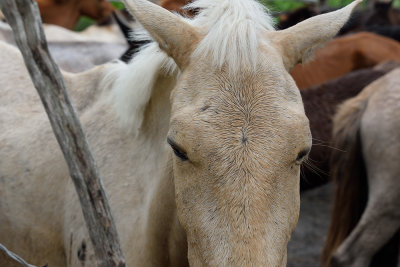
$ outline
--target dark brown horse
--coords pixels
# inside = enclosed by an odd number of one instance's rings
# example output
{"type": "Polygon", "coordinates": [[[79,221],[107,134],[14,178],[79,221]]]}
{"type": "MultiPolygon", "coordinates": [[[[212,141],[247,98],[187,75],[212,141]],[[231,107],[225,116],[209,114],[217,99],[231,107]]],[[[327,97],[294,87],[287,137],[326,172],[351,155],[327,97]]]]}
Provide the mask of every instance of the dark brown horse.
{"type": "Polygon", "coordinates": [[[277,29],[285,29],[295,25],[296,24],[306,19],[319,14],[319,12],[316,8],[311,5],[306,5],[306,6],[296,9],[292,11],[283,13],[279,15],[279,22],[276,26],[277,29]]]}
{"type": "Polygon", "coordinates": [[[400,26],[400,9],[393,7],[393,0],[390,1],[383,2],[381,1],[375,1],[372,9],[368,10],[364,10],[358,11],[353,13],[351,18],[340,31],[339,34],[340,35],[346,34],[352,32],[367,31],[372,26],[400,26]]]}
{"type": "Polygon", "coordinates": [[[302,170],[301,189],[304,190],[313,188],[319,186],[328,182],[329,164],[330,157],[335,148],[330,146],[330,142],[332,129],[332,119],[338,105],[348,99],[355,96],[366,86],[373,81],[387,73],[387,72],[400,65],[400,63],[391,62],[393,63],[387,63],[375,69],[365,69],[352,72],[340,78],[333,80],[321,85],[302,90],[300,92],[302,96],[306,114],[309,119],[313,140],[313,145],[310,153],[308,163],[304,164],[302,170]]]}

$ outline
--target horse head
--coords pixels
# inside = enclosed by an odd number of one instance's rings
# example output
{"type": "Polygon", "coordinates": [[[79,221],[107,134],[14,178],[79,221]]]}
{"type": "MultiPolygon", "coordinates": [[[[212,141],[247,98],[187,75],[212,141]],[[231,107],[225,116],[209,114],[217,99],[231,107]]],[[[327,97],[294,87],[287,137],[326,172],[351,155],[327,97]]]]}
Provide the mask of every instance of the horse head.
{"type": "Polygon", "coordinates": [[[357,1],[338,11],[314,17],[285,30],[275,32],[271,24],[272,19],[255,0],[200,0],[190,4],[201,12],[192,20],[183,19],[145,0],[125,0],[127,7],[167,55],[174,60],[180,72],[176,85],[170,94],[171,112],[167,141],[171,147],[173,178],[178,219],[187,236],[189,265],[232,266],[284,266],[286,262],[286,246],[298,220],[299,208],[299,185],[300,165],[310,152],[311,138],[309,125],[298,88],[288,72],[294,65],[307,59],[314,49],[336,34],[347,20],[357,1]]]}

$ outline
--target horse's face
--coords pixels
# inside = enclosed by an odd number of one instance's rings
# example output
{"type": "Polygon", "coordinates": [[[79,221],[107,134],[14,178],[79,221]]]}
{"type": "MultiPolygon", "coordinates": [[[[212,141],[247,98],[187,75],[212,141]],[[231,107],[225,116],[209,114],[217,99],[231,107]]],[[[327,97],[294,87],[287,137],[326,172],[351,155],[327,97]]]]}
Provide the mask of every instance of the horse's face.
{"type": "MultiPolygon", "coordinates": [[[[291,67],[309,54],[314,43],[319,44],[336,33],[347,19],[354,5],[335,14],[324,15],[283,31],[275,32],[258,28],[255,36],[249,27],[255,23],[246,24],[246,18],[237,30],[231,28],[235,36],[230,35],[228,39],[221,37],[229,27],[228,23],[219,31],[208,34],[206,30],[186,24],[172,14],[143,0],[128,1],[128,6],[145,28],[150,32],[161,48],[175,60],[182,72],[176,87],[171,94],[172,105],[170,127],[167,140],[172,149],[175,196],[179,220],[186,232],[188,240],[188,257],[191,265],[234,266],[256,265],[261,266],[284,266],[286,262],[286,245],[298,219],[299,207],[299,177],[300,165],[312,146],[309,126],[298,90],[288,72],[291,67]],[[219,61],[225,63],[218,67],[213,62],[219,51],[227,51],[219,61]],[[251,60],[243,59],[248,50],[251,60]],[[206,47],[205,53],[199,53],[201,47],[206,47]],[[336,18],[336,23],[327,23],[336,18]],[[233,61],[239,65],[230,66],[233,61]],[[212,47],[222,43],[222,47],[212,47]],[[229,52],[233,45],[234,53],[229,52]]],[[[230,6],[222,11],[236,10],[232,14],[239,14],[246,5],[254,5],[253,1],[221,1],[225,6],[244,3],[241,7],[230,6]]],[[[218,18],[227,16],[214,11],[218,18]]],[[[202,4],[212,2],[198,1],[202,4]]]]}
{"type": "Polygon", "coordinates": [[[300,165],[311,148],[311,136],[309,126],[298,90],[272,47],[264,47],[260,56],[264,59],[260,62],[276,62],[271,64],[260,64],[256,72],[243,70],[235,76],[226,71],[209,72],[210,66],[207,60],[194,62],[184,70],[179,83],[171,94],[172,110],[168,141],[175,153],[173,160],[174,181],[179,220],[187,233],[189,250],[189,262],[194,265],[201,264],[241,266],[252,264],[263,266],[278,266],[285,265],[286,246],[291,233],[297,222],[299,211],[299,179],[300,165]]]}

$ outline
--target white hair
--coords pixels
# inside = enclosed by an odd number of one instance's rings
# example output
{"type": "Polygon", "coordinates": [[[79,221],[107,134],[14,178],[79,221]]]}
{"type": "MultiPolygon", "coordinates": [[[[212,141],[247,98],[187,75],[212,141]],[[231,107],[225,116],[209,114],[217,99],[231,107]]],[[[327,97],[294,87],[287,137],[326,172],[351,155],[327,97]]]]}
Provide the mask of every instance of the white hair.
{"type": "Polygon", "coordinates": [[[193,56],[197,57],[206,56],[211,56],[211,65],[220,69],[225,63],[229,69],[236,72],[243,65],[252,66],[255,70],[257,63],[259,42],[264,39],[259,35],[266,30],[274,30],[273,25],[273,20],[265,7],[256,1],[252,0],[197,0],[186,6],[186,8],[200,10],[200,12],[194,19],[189,21],[190,24],[205,28],[206,35],[195,50],[193,56]]]}
{"type": "MultiPolygon", "coordinates": [[[[254,0],[196,0],[184,8],[199,10],[198,15],[192,19],[181,18],[188,23],[202,29],[205,35],[191,56],[198,58],[205,57],[211,57],[210,68],[220,69],[225,64],[229,70],[237,72],[241,67],[245,66],[255,69],[258,61],[258,48],[263,39],[260,34],[266,30],[274,30],[271,16],[263,5],[254,0]]],[[[111,93],[112,102],[124,128],[137,133],[142,125],[145,109],[150,98],[156,81],[159,75],[169,75],[174,79],[179,73],[179,69],[175,63],[167,54],[160,50],[157,44],[152,43],[142,48],[132,59],[124,69],[120,67],[114,72],[109,74],[105,79],[109,81],[114,81],[111,93]]],[[[152,39],[147,33],[140,31],[134,34],[134,39],[152,39]]]]}

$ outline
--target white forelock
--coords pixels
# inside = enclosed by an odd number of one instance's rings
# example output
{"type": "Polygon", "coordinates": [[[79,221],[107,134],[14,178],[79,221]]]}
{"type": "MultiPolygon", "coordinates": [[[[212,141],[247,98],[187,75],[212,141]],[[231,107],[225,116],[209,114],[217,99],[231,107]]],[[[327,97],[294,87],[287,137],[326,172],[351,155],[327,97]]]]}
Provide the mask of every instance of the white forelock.
{"type": "Polygon", "coordinates": [[[211,63],[213,67],[221,68],[225,63],[229,70],[236,72],[243,66],[248,66],[254,69],[256,68],[258,57],[258,48],[259,44],[263,39],[260,33],[266,30],[274,30],[272,17],[264,6],[253,0],[197,0],[186,6],[186,8],[200,10],[200,13],[193,19],[188,21],[190,24],[204,29],[206,34],[192,55],[196,57],[207,56],[211,56],[211,63]]]}
{"type": "MultiPolygon", "coordinates": [[[[204,57],[211,58],[210,67],[219,69],[226,65],[228,70],[236,72],[242,67],[256,68],[258,57],[258,47],[262,39],[259,33],[266,30],[274,30],[271,17],[263,5],[254,0],[196,0],[184,8],[195,9],[200,11],[194,19],[182,18],[188,23],[202,29],[205,35],[191,56],[198,58],[204,57]]],[[[175,62],[159,49],[157,44],[153,43],[142,48],[133,58],[125,68],[118,68],[119,74],[111,73],[105,78],[109,81],[115,80],[111,94],[112,103],[124,127],[131,131],[138,132],[143,122],[144,112],[159,74],[178,76],[179,71],[175,62]]],[[[140,39],[144,39],[142,31],[134,35],[140,39]]]]}

